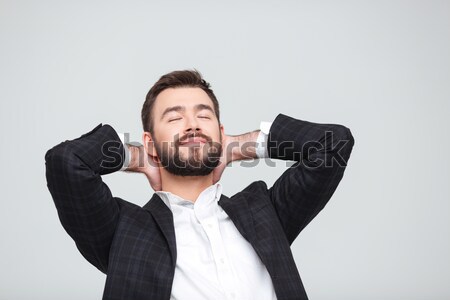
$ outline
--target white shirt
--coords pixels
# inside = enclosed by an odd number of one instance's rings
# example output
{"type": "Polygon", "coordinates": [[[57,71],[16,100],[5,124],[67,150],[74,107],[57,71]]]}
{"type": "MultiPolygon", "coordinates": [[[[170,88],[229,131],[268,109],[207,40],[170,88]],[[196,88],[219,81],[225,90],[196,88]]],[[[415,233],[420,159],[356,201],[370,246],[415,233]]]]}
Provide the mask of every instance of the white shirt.
{"type": "Polygon", "coordinates": [[[271,300],[276,299],[273,284],[265,266],[249,242],[245,240],[227,214],[218,203],[223,190],[220,182],[203,190],[194,203],[169,192],[161,191],[156,192],[173,213],[177,252],[177,258],[171,296],[171,299],[215,300],[226,299],[240,299],[271,300]]]}

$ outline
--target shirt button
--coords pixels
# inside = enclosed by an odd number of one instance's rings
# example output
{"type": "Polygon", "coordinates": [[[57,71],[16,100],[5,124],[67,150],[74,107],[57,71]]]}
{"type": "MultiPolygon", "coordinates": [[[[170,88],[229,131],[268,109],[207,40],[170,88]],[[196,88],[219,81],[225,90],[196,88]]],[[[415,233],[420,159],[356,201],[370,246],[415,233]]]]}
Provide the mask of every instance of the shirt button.
{"type": "Polygon", "coordinates": [[[210,228],[212,228],[214,226],[210,223],[209,223],[206,225],[210,228]]]}
{"type": "Polygon", "coordinates": [[[220,261],[223,265],[225,262],[226,261],[222,258],[221,257],[220,261]]]}
{"type": "Polygon", "coordinates": [[[236,297],[235,293],[233,292],[232,291],[231,296],[234,300],[236,297]]]}

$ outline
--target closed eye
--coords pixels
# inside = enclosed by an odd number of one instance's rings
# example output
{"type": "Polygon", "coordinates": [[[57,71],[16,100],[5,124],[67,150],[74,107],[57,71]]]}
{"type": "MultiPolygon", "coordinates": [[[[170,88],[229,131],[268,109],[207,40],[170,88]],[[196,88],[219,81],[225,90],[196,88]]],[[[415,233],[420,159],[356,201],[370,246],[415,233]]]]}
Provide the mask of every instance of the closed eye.
{"type": "Polygon", "coordinates": [[[182,118],[173,118],[175,119],[171,119],[167,122],[177,121],[175,120],[179,120],[182,118]]]}

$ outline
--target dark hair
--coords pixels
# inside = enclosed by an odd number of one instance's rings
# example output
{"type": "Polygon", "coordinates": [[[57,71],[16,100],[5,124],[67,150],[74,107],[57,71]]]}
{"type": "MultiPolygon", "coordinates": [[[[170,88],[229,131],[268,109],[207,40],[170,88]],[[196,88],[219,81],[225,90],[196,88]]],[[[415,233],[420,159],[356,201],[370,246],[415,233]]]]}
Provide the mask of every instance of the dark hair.
{"type": "Polygon", "coordinates": [[[152,86],[147,95],[141,113],[142,122],[144,131],[147,131],[153,134],[154,124],[152,117],[152,112],[155,101],[158,95],[167,88],[188,87],[197,87],[205,91],[213,103],[215,113],[220,125],[220,120],[219,105],[218,101],[210,87],[210,84],[203,79],[201,74],[196,70],[181,70],[179,71],[174,71],[164,75],[152,86]]]}

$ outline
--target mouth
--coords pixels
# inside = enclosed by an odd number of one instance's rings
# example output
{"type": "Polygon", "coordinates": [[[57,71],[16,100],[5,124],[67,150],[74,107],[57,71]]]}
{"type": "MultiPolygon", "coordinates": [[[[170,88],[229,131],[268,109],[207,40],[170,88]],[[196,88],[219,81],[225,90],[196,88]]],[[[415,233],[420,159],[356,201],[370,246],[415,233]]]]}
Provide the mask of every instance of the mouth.
{"type": "Polygon", "coordinates": [[[180,145],[186,146],[195,145],[205,144],[206,142],[206,140],[202,138],[196,137],[195,138],[191,138],[184,141],[180,142],[180,145]]]}

